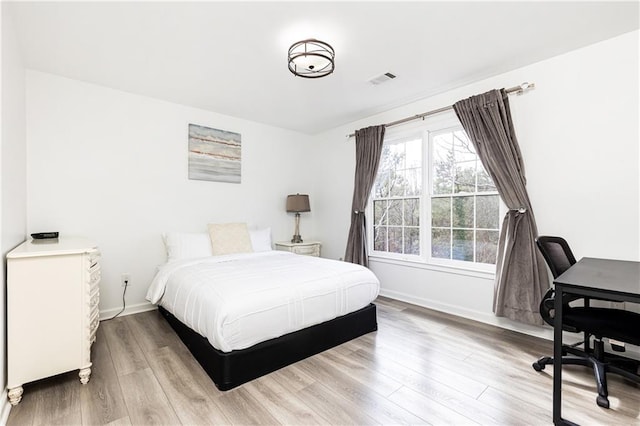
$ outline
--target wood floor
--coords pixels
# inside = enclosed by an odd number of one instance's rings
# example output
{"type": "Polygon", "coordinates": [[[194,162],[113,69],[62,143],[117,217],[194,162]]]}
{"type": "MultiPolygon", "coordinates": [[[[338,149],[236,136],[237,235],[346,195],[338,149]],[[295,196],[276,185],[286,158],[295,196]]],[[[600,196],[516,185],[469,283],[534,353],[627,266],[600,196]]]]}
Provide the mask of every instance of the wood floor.
{"type": "MultiPolygon", "coordinates": [[[[156,310],[102,322],[92,352],[94,366],[90,382],[83,387],[74,372],[26,385],[22,402],[11,410],[7,425],[56,424],[108,424],[112,425],[183,424],[473,424],[535,425],[551,424],[551,368],[537,374],[530,364],[541,355],[551,353],[552,346],[550,342],[383,298],[377,300],[379,330],[226,392],[219,391],[156,310]]],[[[609,385],[611,409],[597,407],[594,381],[587,369],[576,367],[564,369],[563,417],[582,424],[640,425],[640,387],[610,375],[609,385]]]]}

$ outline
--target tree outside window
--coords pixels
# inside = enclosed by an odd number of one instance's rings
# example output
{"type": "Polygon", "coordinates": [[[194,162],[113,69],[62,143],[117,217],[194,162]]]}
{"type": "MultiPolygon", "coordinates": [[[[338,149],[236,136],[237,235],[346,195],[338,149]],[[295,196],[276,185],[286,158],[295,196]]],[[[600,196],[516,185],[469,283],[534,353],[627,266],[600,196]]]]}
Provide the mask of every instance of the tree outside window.
{"type": "Polygon", "coordinates": [[[479,160],[474,148],[463,129],[459,126],[426,134],[420,133],[413,136],[386,140],[377,177],[372,193],[373,220],[371,225],[373,237],[373,251],[375,255],[406,256],[413,258],[439,262],[444,261],[495,264],[499,234],[500,199],[494,184],[479,160]],[[427,164],[428,176],[423,175],[423,163],[427,164]],[[421,219],[425,212],[427,217],[426,224],[421,219]],[[423,195],[423,183],[429,189],[423,195]]]}
{"type": "Polygon", "coordinates": [[[373,191],[373,245],[375,251],[414,255],[420,255],[420,197],[422,193],[422,136],[387,143],[383,148],[378,174],[373,191]]]}
{"type": "Polygon", "coordinates": [[[432,134],[432,166],[431,205],[431,254],[432,258],[449,259],[470,262],[495,264],[499,233],[499,218],[500,202],[498,193],[490,177],[482,165],[470,140],[462,129],[452,129],[432,134]]]}

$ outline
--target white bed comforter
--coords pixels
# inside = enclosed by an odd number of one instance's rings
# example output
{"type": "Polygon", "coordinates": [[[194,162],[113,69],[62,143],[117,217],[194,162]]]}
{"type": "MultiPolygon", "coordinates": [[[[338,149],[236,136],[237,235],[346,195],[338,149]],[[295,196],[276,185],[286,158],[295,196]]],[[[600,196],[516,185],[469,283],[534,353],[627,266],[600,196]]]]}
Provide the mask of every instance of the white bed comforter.
{"type": "Polygon", "coordinates": [[[350,263],[300,255],[279,251],[221,256],[170,262],[160,268],[148,290],[147,299],[154,304],[160,304],[182,322],[208,339],[211,345],[224,352],[247,348],[257,343],[324,322],[366,306],[377,297],[379,290],[379,281],[371,271],[361,266],[350,263]]]}

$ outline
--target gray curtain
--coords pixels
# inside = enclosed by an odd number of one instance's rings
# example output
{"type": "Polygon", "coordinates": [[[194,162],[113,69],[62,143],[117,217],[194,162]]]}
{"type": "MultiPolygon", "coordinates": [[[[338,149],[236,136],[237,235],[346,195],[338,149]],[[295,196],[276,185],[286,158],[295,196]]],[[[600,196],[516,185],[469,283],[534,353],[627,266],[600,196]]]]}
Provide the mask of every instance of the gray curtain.
{"type": "Polygon", "coordinates": [[[385,127],[381,125],[357,130],[355,134],[356,140],[356,164],[354,188],[351,216],[351,224],[349,232],[345,257],[345,261],[362,265],[368,267],[365,210],[372,187],[375,180],[383,147],[385,127]]]}
{"type": "Polygon", "coordinates": [[[542,320],[539,314],[539,302],[549,286],[548,275],[544,261],[536,247],[535,240],[538,234],[536,223],[527,191],[523,160],[516,137],[509,107],[508,96],[504,89],[491,91],[455,103],[454,109],[466,132],[473,144],[483,165],[492,178],[503,201],[509,209],[503,221],[498,248],[493,310],[496,316],[501,316],[525,323],[542,325],[542,320]]]}

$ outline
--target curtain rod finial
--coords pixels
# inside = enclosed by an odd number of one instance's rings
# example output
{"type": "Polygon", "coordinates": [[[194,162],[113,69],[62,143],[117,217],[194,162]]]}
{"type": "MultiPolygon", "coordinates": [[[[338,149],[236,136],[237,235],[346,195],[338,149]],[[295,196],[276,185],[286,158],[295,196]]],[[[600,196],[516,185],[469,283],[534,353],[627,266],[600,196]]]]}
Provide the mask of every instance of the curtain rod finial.
{"type": "Polygon", "coordinates": [[[523,82],[519,87],[516,94],[519,95],[521,95],[527,91],[535,88],[535,83],[533,83],[523,82]]]}

